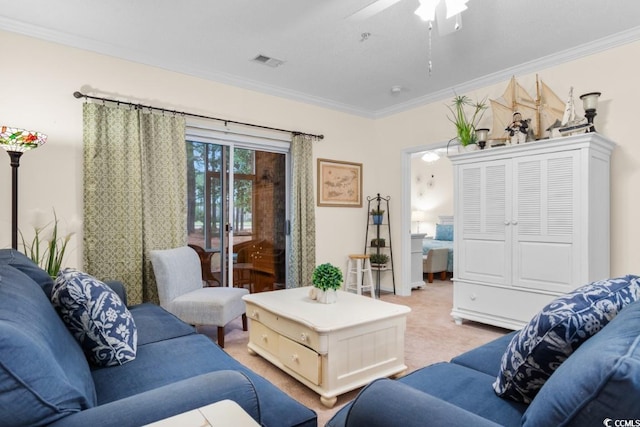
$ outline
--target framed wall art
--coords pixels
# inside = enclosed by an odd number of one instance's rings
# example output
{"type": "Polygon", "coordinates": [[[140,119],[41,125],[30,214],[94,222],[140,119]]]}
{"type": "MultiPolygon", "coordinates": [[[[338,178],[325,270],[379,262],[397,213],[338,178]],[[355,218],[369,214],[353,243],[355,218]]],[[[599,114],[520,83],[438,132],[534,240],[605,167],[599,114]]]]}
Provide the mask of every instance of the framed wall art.
{"type": "Polygon", "coordinates": [[[362,207],[362,164],[317,158],[317,205],[331,207],[362,207]]]}

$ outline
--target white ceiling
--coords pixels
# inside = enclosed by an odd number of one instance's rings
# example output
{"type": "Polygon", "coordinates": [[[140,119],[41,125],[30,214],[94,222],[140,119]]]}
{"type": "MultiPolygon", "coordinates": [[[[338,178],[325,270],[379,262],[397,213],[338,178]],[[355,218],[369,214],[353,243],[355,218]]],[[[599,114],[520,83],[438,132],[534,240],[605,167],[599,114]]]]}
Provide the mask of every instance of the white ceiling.
{"type": "Polygon", "coordinates": [[[432,32],[432,73],[428,72],[428,25],[413,14],[419,0],[402,0],[368,19],[359,21],[344,19],[374,0],[155,0],[0,0],[0,28],[72,46],[221,82],[316,104],[368,117],[380,117],[438,99],[447,98],[453,94],[507,79],[512,75],[539,71],[546,67],[640,38],[640,0],[469,0],[468,10],[462,13],[462,29],[440,37],[437,26],[432,32]],[[284,64],[274,68],[250,61],[259,54],[282,60],[284,64]],[[397,93],[391,93],[394,85],[403,88],[397,93]],[[362,33],[371,33],[364,41],[362,33]]]}

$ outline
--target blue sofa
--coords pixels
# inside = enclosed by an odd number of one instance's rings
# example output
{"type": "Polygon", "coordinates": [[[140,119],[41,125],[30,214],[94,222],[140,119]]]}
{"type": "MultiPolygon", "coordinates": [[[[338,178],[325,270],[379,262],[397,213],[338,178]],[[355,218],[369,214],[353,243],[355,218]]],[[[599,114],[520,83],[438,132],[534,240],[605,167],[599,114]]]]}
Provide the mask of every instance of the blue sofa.
{"type": "MultiPolygon", "coordinates": [[[[4,248],[0,253],[0,426],[139,426],[225,399],[233,400],[263,426],[317,426],[316,414],[232,358],[207,337],[196,333],[193,327],[184,323],[158,306],[147,303],[130,307],[137,331],[137,353],[134,360],[118,366],[97,368],[91,366],[77,341],[68,330],[48,299],[53,283],[46,273],[19,252],[4,248]]],[[[126,304],[126,295],[120,283],[108,283],[126,304]]]]}
{"type": "Polygon", "coordinates": [[[640,425],[640,300],[626,305],[602,328],[583,342],[549,377],[530,402],[525,403],[498,396],[494,391],[493,385],[501,368],[501,360],[516,331],[454,358],[448,363],[439,363],[417,370],[397,380],[379,379],[366,386],[353,401],[344,407],[327,423],[326,427],[353,426],[381,427],[392,426],[412,427],[439,426],[633,426],[640,425]]]}

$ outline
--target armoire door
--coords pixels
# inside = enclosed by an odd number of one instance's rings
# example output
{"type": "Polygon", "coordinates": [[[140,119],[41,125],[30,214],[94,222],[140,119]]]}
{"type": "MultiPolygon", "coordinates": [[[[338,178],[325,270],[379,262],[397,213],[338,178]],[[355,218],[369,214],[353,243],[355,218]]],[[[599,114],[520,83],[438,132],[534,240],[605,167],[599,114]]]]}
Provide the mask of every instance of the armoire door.
{"type": "Polygon", "coordinates": [[[499,160],[480,164],[461,165],[458,169],[456,200],[461,209],[456,209],[455,233],[461,233],[461,239],[456,239],[455,255],[454,274],[456,278],[500,284],[510,283],[511,265],[509,214],[511,207],[510,199],[506,196],[511,192],[510,171],[510,161],[499,160]]]}
{"type": "Polygon", "coordinates": [[[577,229],[580,202],[579,187],[579,160],[577,151],[570,151],[563,153],[543,154],[513,159],[514,209],[511,221],[513,232],[513,286],[558,292],[572,290],[580,270],[580,255],[575,253],[575,243],[578,238],[577,229]]]}

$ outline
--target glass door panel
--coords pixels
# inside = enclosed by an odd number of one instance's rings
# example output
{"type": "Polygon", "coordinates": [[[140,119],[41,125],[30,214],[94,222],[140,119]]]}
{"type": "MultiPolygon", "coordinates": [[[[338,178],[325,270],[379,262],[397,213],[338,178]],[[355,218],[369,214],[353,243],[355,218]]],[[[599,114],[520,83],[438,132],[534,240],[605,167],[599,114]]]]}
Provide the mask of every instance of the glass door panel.
{"type": "Polygon", "coordinates": [[[210,257],[212,274],[217,285],[243,287],[253,292],[265,291],[283,288],[286,281],[286,154],[269,152],[203,142],[187,141],[188,161],[188,243],[202,247],[210,257]],[[233,168],[228,167],[233,160],[233,168]]]}

